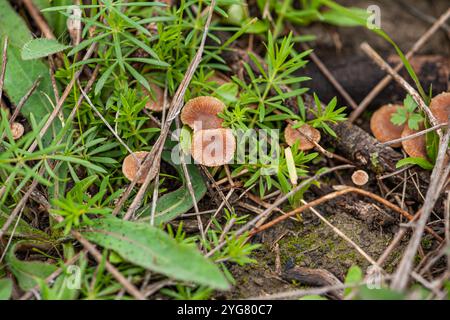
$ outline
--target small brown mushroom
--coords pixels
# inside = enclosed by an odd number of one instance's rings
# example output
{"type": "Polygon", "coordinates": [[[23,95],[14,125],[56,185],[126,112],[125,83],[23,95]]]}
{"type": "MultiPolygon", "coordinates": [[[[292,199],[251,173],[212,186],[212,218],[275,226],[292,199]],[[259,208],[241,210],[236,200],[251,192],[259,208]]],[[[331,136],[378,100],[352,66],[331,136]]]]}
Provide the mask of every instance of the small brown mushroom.
{"type": "Polygon", "coordinates": [[[436,118],[437,119],[439,123],[446,123],[448,122],[448,118],[450,114],[450,92],[443,92],[432,99],[430,103],[430,110],[436,118]]]}
{"type": "Polygon", "coordinates": [[[191,147],[191,153],[194,160],[203,165],[213,167],[223,165],[229,163],[233,158],[236,148],[236,142],[232,130],[227,128],[221,128],[217,129],[211,129],[194,131],[191,147]]]}
{"type": "MultiPolygon", "coordinates": [[[[426,139],[425,134],[417,137],[410,139],[402,141],[403,148],[407,154],[411,157],[416,157],[427,158],[426,143],[426,139]]],[[[406,125],[401,135],[402,138],[406,137],[424,129],[423,123],[421,123],[418,130],[413,130],[406,125]]]]}
{"type": "MultiPolygon", "coordinates": [[[[139,165],[136,159],[136,158],[140,160],[141,162],[147,156],[148,152],[144,151],[137,151],[139,152],[134,152],[134,157],[132,153],[126,157],[123,162],[122,169],[122,171],[124,175],[128,180],[133,181],[138,171],[139,167],[139,165]]],[[[144,171],[141,175],[140,179],[136,182],[141,185],[145,180],[146,176],[146,172],[144,171]]]]}
{"type": "Polygon", "coordinates": [[[352,181],[355,185],[361,186],[366,185],[369,179],[369,176],[366,171],[362,170],[358,170],[354,172],[351,177],[352,181]]]}
{"type": "Polygon", "coordinates": [[[314,148],[316,146],[309,140],[311,140],[317,143],[319,142],[321,138],[320,131],[311,126],[307,124],[303,124],[300,128],[294,129],[289,123],[284,132],[286,142],[289,146],[293,146],[297,140],[300,140],[299,147],[300,150],[306,151],[314,148]]]}
{"type": "Polygon", "coordinates": [[[23,125],[17,122],[13,122],[10,127],[12,134],[13,139],[16,140],[23,136],[24,130],[24,129],[23,125]]]}
{"type": "Polygon", "coordinates": [[[218,99],[210,96],[199,96],[188,101],[183,108],[181,114],[181,121],[185,124],[190,126],[194,131],[198,130],[213,129],[221,128],[223,121],[224,120],[218,117],[218,113],[222,112],[225,108],[224,103],[218,99]]]}
{"type": "MultiPolygon", "coordinates": [[[[403,106],[399,105],[388,104],[381,107],[372,115],[370,122],[370,127],[373,134],[378,141],[382,143],[385,142],[400,138],[405,125],[396,125],[391,122],[391,117],[399,108],[403,108],[403,106]]],[[[390,145],[393,147],[401,147],[401,142],[390,145]]]]}
{"type": "Polygon", "coordinates": [[[145,108],[156,112],[160,112],[163,110],[164,106],[164,90],[155,84],[150,82],[150,86],[152,90],[153,94],[152,96],[149,91],[146,88],[142,87],[142,88],[144,92],[149,98],[145,106],[145,108]]]}

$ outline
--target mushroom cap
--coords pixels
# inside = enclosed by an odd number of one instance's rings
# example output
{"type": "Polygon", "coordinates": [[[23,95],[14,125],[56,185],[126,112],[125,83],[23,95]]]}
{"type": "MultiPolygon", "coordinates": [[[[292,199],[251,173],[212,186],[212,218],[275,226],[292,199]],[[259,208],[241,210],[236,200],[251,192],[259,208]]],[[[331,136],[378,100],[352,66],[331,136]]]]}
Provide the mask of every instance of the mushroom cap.
{"type": "Polygon", "coordinates": [[[358,170],[354,172],[351,177],[352,181],[355,185],[361,186],[365,185],[368,181],[369,180],[369,176],[366,171],[362,170],[358,170]]]}
{"type": "Polygon", "coordinates": [[[213,167],[223,165],[230,162],[233,158],[236,148],[236,142],[232,130],[227,128],[221,128],[217,129],[213,129],[199,130],[194,132],[191,147],[191,155],[195,161],[206,166],[213,167]]]}
{"type": "Polygon", "coordinates": [[[317,143],[320,141],[321,137],[320,131],[311,126],[307,124],[303,124],[300,128],[294,129],[289,123],[284,132],[286,142],[289,146],[293,146],[297,140],[300,140],[299,146],[299,150],[306,151],[314,148],[316,146],[311,142],[306,138],[309,137],[313,141],[317,143]]]}
{"type": "MultiPolygon", "coordinates": [[[[387,104],[379,108],[372,116],[370,122],[370,127],[373,134],[378,141],[382,143],[385,142],[400,138],[405,125],[396,125],[391,122],[391,117],[399,108],[403,108],[403,105],[387,104]]],[[[390,145],[393,147],[401,147],[401,142],[390,145]]]]}
{"type": "MultiPolygon", "coordinates": [[[[421,135],[421,136],[414,138],[408,140],[402,141],[402,146],[406,153],[411,157],[416,157],[427,158],[426,139],[425,135],[421,135]]],[[[414,130],[406,126],[403,131],[401,137],[403,138],[415,133],[424,129],[423,123],[421,123],[418,130],[414,130]]]]}
{"type": "Polygon", "coordinates": [[[210,96],[199,96],[188,101],[183,108],[181,112],[181,120],[184,124],[189,125],[192,129],[197,130],[214,129],[221,128],[223,121],[224,120],[218,117],[218,113],[222,112],[225,108],[225,104],[218,99],[210,96]]]}
{"type": "Polygon", "coordinates": [[[24,130],[24,129],[23,125],[17,122],[13,122],[10,127],[12,134],[13,139],[16,140],[23,136],[24,130]]]}
{"type": "MultiPolygon", "coordinates": [[[[124,159],[122,167],[122,171],[124,175],[128,180],[133,181],[136,175],[139,168],[138,164],[135,158],[135,157],[141,161],[147,156],[148,152],[144,151],[137,151],[139,152],[134,152],[134,157],[132,153],[130,154],[124,159]]],[[[144,171],[140,178],[137,182],[138,184],[142,184],[145,180],[146,176],[146,172],[144,171]]]]}
{"type": "Polygon", "coordinates": [[[164,106],[164,90],[155,84],[150,82],[150,86],[152,90],[153,94],[153,97],[150,93],[145,87],[142,87],[143,92],[144,90],[145,95],[149,97],[149,99],[146,104],[145,108],[156,112],[160,112],[163,110],[164,106]]]}
{"type": "Polygon", "coordinates": [[[443,92],[432,99],[430,103],[430,110],[436,118],[437,119],[439,123],[446,123],[448,122],[448,118],[450,114],[450,92],[443,92]]]}

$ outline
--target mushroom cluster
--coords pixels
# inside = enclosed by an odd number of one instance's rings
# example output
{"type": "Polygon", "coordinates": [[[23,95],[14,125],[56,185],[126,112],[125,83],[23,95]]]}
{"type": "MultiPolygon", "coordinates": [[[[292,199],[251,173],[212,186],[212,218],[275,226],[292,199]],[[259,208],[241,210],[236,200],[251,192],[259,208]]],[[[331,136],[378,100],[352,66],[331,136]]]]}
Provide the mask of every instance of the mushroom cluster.
{"type": "Polygon", "coordinates": [[[218,99],[210,96],[201,96],[192,99],[187,102],[183,108],[181,114],[181,119],[182,123],[190,127],[194,131],[190,149],[193,159],[200,164],[211,167],[219,166],[229,163],[233,158],[236,148],[236,142],[232,130],[228,128],[222,128],[223,119],[219,118],[217,115],[225,109],[224,103],[218,99]]]}
{"type": "MultiPolygon", "coordinates": [[[[373,114],[370,123],[370,127],[373,134],[378,141],[383,143],[400,138],[403,138],[415,133],[424,129],[424,124],[421,123],[418,130],[411,129],[406,123],[402,125],[396,125],[391,122],[391,116],[400,108],[404,107],[401,105],[388,104],[381,107],[373,114]]],[[[439,123],[447,123],[450,112],[450,92],[445,92],[436,96],[432,99],[429,107],[431,112],[435,116],[439,123]]],[[[403,147],[404,151],[411,157],[416,157],[427,158],[426,143],[425,135],[420,135],[420,136],[397,143],[392,145],[392,147],[403,147]]]]}

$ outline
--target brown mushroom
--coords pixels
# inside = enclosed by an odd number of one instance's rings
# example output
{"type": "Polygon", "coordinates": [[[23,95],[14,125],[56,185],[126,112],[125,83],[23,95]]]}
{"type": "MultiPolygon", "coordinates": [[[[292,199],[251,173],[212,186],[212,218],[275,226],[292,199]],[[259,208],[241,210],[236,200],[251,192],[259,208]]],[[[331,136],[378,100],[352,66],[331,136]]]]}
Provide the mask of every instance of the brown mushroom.
{"type": "Polygon", "coordinates": [[[24,130],[24,129],[23,125],[17,122],[13,122],[10,127],[12,134],[13,139],[16,140],[23,136],[24,130]]]}
{"type": "MultiPolygon", "coordinates": [[[[400,138],[405,125],[396,125],[391,122],[391,116],[400,108],[404,107],[400,105],[389,104],[381,107],[372,115],[370,122],[370,127],[373,134],[378,141],[382,143],[396,139],[400,138]]],[[[401,147],[401,142],[390,145],[393,147],[401,147]]]]}
{"type": "Polygon", "coordinates": [[[150,83],[150,87],[152,90],[153,96],[146,88],[142,87],[142,88],[144,92],[148,97],[149,98],[145,106],[145,108],[156,112],[160,112],[163,110],[164,106],[164,90],[155,84],[154,83],[150,83]]]}
{"type": "Polygon", "coordinates": [[[198,130],[213,129],[221,128],[223,121],[224,120],[218,117],[218,113],[222,112],[225,108],[224,103],[218,99],[210,96],[199,96],[188,101],[183,108],[181,114],[181,121],[185,124],[190,126],[194,131],[198,130]]]}
{"type": "Polygon", "coordinates": [[[194,160],[203,165],[213,167],[223,165],[230,162],[233,158],[236,148],[236,142],[232,130],[227,128],[215,129],[199,130],[194,132],[191,147],[191,153],[194,160]]]}
{"type": "MultiPolygon", "coordinates": [[[[426,139],[425,134],[417,137],[410,139],[402,141],[403,148],[407,154],[411,157],[416,157],[427,158],[426,143],[426,139]]],[[[413,130],[406,125],[401,135],[402,138],[406,137],[424,129],[423,123],[421,123],[418,130],[413,130]]]]}
{"type": "Polygon", "coordinates": [[[361,186],[366,185],[369,179],[369,176],[366,171],[362,170],[358,170],[354,172],[351,177],[352,181],[355,185],[361,186]]]}
{"type": "Polygon", "coordinates": [[[314,148],[316,146],[309,140],[311,140],[317,143],[319,142],[321,138],[320,131],[311,126],[307,124],[303,124],[300,128],[294,129],[289,123],[284,132],[286,142],[289,146],[293,146],[297,140],[300,140],[299,146],[299,150],[303,150],[304,151],[309,150],[314,148]]]}
{"type": "MultiPolygon", "coordinates": [[[[139,152],[134,152],[134,154],[129,155],[124,159],[122,167],[122,171],[124,175],[128,180],[133,181],[138,171],[139,167],[138,160],[137,162],[136,157],[142,163],[143,159],[147,156],[148,152],[144,151],[137,151],[139,152]]],[[[141,185],[145,180],[147,174],[145,173],[148,173],[144,171],[141,175],[140,179],[136,182],[141,185]]]]}
{"type": "Polygon", "coordinates": [[[430,110],[436,118],[437,119],[439,123],[446,123],[448,122],[448,118],[450,115],[450,92],[443,92],[432,99],[430,103],[430,110]]]}

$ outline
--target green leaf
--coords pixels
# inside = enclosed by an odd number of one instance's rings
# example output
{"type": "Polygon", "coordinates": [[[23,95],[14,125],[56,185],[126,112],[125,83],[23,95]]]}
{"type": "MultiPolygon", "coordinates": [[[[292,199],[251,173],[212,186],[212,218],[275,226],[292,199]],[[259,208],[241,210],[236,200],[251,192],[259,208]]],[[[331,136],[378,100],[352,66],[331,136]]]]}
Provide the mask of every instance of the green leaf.
{"type": "MultiPolygon", "coordinates": [[[[344,283],[349,285],[356,284],[362,281],[364,276],[362,271],[360,267],[354,265],[349,268],[349,269],[345,278],[345,279],[344,283]]],[[[344,296],[347,296],[352,290],[352,288],[345,288],[344,292],[344,296]]]]}
{"type": "Polygon", "coordinates": [[[383,288],[377,289],[369,288],[366,286],[362,286],[359,291],[359,297],[363,300],[403,300],[405,299],[405,295],[401,293],[391,290],[387,288],[383,288]]]}
{"type": "Polygon", "coordinates": [[[163,231],[146,223],[131,222],[122,220],[117,218],[108,218],[102,219],[92,220],[90,227],[82,232],[83,236],[89,240],[103,247],[113,250],[126,260],[137,265],[162,274],[175,279],[191,282],[212,287],[218,289],[227,289],[229,285],[225,277],[219,270],[219,268],[206,258],[194,247],[179,243],[163,231]]]}
{"type": "Polygon", "coordinates": [[[21,53],[21,58],[24,60],[29,60],[36,59],[48,56],[64,50],[71,47],[60,43],[57,40],[41,38],[39,39],[35,39],[31,40],[25,44],[22,48],[21,53]]]}
{"type": "Polygon", "coordinates": [[[10,297],[12,292],[12,282],[10,279],[6,278],[2,279],[0,279],[0,300],[9,300],[10,297]]]}
{"type": "Polygon", "coordinates": [[[423,120],[423,116],[417,113],[413,113],[409,115],[408,123],[408,127],[414,130],[419,130],[419,125],[423,120]]]}
{"type": "MultiPolygon", "coordinates": [[[[32,40],[32,36],[25,23],[22,19],[9,4],[8,1],[0,0],[0,38],[2,45],[5,36],[8,36],[9,42],[7,56],[7,65],[5,77],[4,88],[7,95],[12,102],[17,105],[22,97],[26,94],[36,80],[41,76],[41,81],[38,87],[21,109],[21,113],[30,121],[30,114],[34,114],[36,119],[44,119],[53,109],[44,93],[52,93],[53,91],[48,68],[42,61],[34,60],[22,60],[20,53],[20,49],[28,42],[32,40]]],[[[57,133],[61,127],[60,121],[56,118],[52,125],[57,133]]],[[[51,140],[51,135],[50,130],[44,137],[44,144],[48,144],[51,140]]],[[[0,61],[2,59],[0,54],[0,61]]]]}
{"type": "Polygon", "coordinates": [[[390,121],[394,124],[397,125],[403,125],[407,120],[407,113],[406,108],[398,108],[395,113],[392,114],[391,117],[390,121]]]}
{"type": "Polygon", "coordinates": [[[396,168],[399,168],[408,165],[417,165],[426,170],[432,170],[433,168],[433,164],[432,164],[427,160],[423,158],[419,157],[408,157],[398,161],[396,165],[396,168]]]}
{"type": "Polygon", "coordinates": [[[18,281],[19,285],[21,289],[26,291],[31,289],[37,284],[36,279],[37,278],[45,279],[57,269],[58,266],[38,261],[23,261],[17,258],[15,254],[17,250],[21,246],[29,247],[32,246],[32,247],[39,244],[39,242],[35,242],[23,240],[16,243],[10,248],[6,256],[6,260],[8,263],[11,271],[14,275],[18,281]]]}
{"type": "Polygon", "coordinates": [[[404,106],[405,106],[407,111],[411,113],[412,112],[414,112],[418,105],[417,104],[414,100],[411,95],[408,94],[405,98],[403,102],[404,106]]]}
{"type": "MultiPolygon", "coordinates": [[[[65,15],[59,13],[49,12],[43,12],[44,17],[52,29],[57,39],[59,39],[67,33],[67,28],[66,21],[67,19],[65,15]]],[[[33,2],[38,8],[42,10],[47,8],[56,7],[54,6],[72,5],[72,0],[33,0],[33,2]]]]}
{"type": "MultiPolygon", "coordinates": [[[[14,232],[14,237],[33,238],[39,238],[43,239],[47,238],[47,234],[38,229],[34,228],[24,221],[25,220],[20,219],[14,232]]],[[[9,215],[3,212],[0,212],[0,225],[3,226],[6,222],[9,216],[9,215]]],[[[11,235],[17,222],[17,217],[9,227],[6,231],[6,235],[11,235]]]]}
{"type": "MultiPolygon", "coordinates": [[[[183,180],[183,186],[176,190],[159,197],[156,205],[155,214],[155,223],[156,225],[170,221],[191,209],[193,205],[192,197],[186,184],[185,176],[183,171],[181,165],[175,165],[171,159],[170,152],[162,152],[162,159],[172,165],[177,170],[178,174],[183,180]]],[[[187,164],[188,171],[194,191],[195,198],[197,202],[201,200],[206,193],[206,186],[200,173],[196,166],[191,164],[187,164]]],[[[148,216],[150,213],[151,204],[141,210],[144,216],[148,216]]]]}

